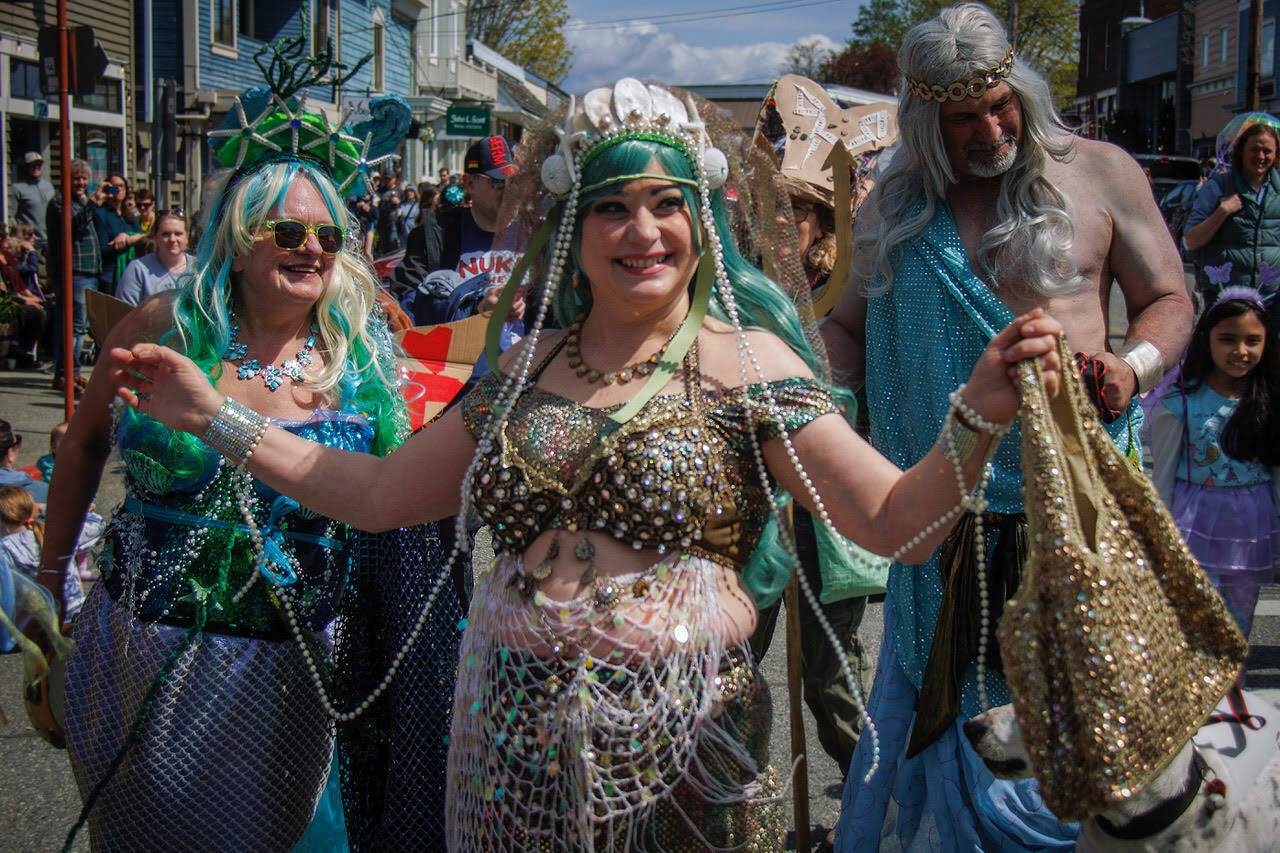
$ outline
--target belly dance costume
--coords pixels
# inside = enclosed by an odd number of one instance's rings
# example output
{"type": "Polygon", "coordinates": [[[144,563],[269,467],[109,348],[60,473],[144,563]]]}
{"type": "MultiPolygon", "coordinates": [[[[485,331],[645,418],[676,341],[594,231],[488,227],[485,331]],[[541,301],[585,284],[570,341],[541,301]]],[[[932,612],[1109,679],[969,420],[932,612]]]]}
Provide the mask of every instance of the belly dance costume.
{"type": "MultiPolygon", "coordinates": [[[[242,476],[218,454],[198,442],[183,443],[155,422],[131,411],[123,414],[115,436],[127,469],[125,502],[111,522],[99,564],[104,574],[75,623],[76,651],[67,664],[66,721],[70,761],[82,798],[96,798],[87,817],[95,850],[288,850],[307,828],[330,767],[334,731],[302,655],[267,584],[254,570],[254,552],[236,500],[242,476]]],[[[256,519],[275,573],[294,578],[285,588],[301,630],[317,654],[329,652],[328,628],[346,581],[353,537],[345,526],[316,515],[254,480],[251,486],[256,519]]],[[[274,421],[276,425],[316,442],[353,451],[368,451],[373,431],[364,417],[341,411],[318,411],[306,421],[274,421]]]]}
{"type": "MultiPolygon", "coordinates": [[[[694,347],[685,361],[686,393],[656,396],[616,432],[605,429],[611,409],[594,409],[535,387],[536,370],[488,456],[478,461],[472,495],[477,510],[492,529],[497,558],[479,577],[461,652],[449,762],[448,839],[453,850],[775,850],[785,838],[777,775],[766,770],[771,704],[746,643],[724,615],[732,598],[743,597],[737,577],[770,513],[758,475],[744,408],[744,395],[751,394],[760,443],[777,435],[779,423],[792,431],[837,408],[826,391],[810,379],[792,379],[725,390],[703,390],[694,347]],[[579,596],[554,601],[536,587],[551,571],[548,561],[528,568],[520,556],[541,533],[550,530],[587,566],[579,596]],[[621,575],[598,574],[587,530],[603,533],[636,548],[658,550],[662,559],[642,571],[621,575]]],[[[491,417],[502,379],[491,374],[463,401],[463,422],[478,437],[491,417]]]]}

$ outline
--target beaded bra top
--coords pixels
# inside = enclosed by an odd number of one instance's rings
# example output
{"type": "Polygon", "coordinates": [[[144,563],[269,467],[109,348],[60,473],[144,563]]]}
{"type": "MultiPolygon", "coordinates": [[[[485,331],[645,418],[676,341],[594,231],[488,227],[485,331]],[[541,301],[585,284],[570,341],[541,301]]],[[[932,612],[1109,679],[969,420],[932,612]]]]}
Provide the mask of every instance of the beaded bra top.
{"type": "MultiPolygon", "coordinates": [[[[233,465],[202,443],[173,440],[174,432],[141,414],[125,411],[116,430],[116,443],[127,471],[126,500],[113,517],[99,561],[108,593],[142,620],[184,626],[190,625],[200,598],[211,600],[208,631],[277,640],[289,636],[266,592],[266,584],[259,579],[244,595],[239,592],[256,572],[253,554],[236,499],[237,482],[233,465]]],[[[333,608],[346,581],[350,534],[345,526],[317,516],[254,478],[252,482],[254,512],[260,531],[277,545],[297,576],[289,587],[301,625],[316,631],[332,620],[333,608]]],[[[373,428],[363,416],[339,410],[318,410],[305,421],[273,419],[273,423],[297,435],[325,445],[358,452],[369,452],[373,428]]]]}
{"type": "MultiPolygon", "coordinates": [[[[840,411],[829,393],[811,378],[794,378],[712,391],[702,387],[695,346],[685,359],[686,393],[657,395],[623,426],[612,433],[605,428],[615,407],[593,408],[534,386],[538,376],[564,345],[562,341],[543,361],[518,397],[491,454],[480,461],[474,481],[474,504],[480,517],[492,528],[495,551],[520,554],[544,531],[555,528],[600,531],[636,549],[696,549],[740,566],[755,548],[770,512],[757,472],[743,401],[750,394],[760,443],[778,436],[780,425],[792,432],[824,414],[840,411]]],[[[464,426],[477,438],[485,430],[503,379],[492,372],[462,401],[464,426]]]]}

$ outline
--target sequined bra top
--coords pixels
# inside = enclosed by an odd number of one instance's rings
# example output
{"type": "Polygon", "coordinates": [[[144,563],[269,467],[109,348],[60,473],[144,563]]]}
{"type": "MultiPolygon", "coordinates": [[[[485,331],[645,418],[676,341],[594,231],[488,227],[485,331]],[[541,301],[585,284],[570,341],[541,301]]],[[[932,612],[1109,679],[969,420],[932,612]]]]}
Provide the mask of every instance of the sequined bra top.
{"type": "MultiPolygon", "coordinates": [[[[545,529],[597,530],[637,549],[696,549],[741,565],[752,554],[770,511],[757,472],[744,403],[750,394],[758,439],[762,444],[779,435],[780,425],[792,432],[822,415],[839,411],[831,395],[812,378],[793,378],[720,390],[703,389],[694,351],[685,361],[686,393],[656,395],[632,419],[610,433],[609,415],[621,407],[592,408],[535,386],[538,375],[560,350],[556,346],[538,368],[518,398],[490,454],[478,463],[472,493],[477,513],[492,528],[495,551],[521,554],[545,529]]],[[[488,426],[504,377],[491,373],[462,401],[464,425],[477,440],[488,426]]]]}

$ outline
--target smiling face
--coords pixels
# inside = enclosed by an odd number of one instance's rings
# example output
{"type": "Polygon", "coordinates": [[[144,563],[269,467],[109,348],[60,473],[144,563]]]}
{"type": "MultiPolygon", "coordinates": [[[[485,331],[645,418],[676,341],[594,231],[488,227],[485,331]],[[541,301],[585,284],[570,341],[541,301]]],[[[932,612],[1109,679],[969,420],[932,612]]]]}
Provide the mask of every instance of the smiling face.
{"type": "MultiPolygon", "coordinates": [[[[680,184],[660,178],[641,178],[619,185],[613,193],[590,203],[583,221],[581,236],[581,269],[590,282],[593,301],[597,306],[605,302],[626,307],[638,313],[668,304],[673,300],[687,298],[687,289],[699,261],[693,238],[693,222],[680,184]]],[[[661,175],[666,173],[655,160],[644,170],[650,174],[661,175]]]]}
{"type": "MultiPolygon", "coordinates": [[[[262,228],[254,236],[253,250],[248,254],[236,256],[232,262],[232,270],[239,274],[240,295],[247,306],[260,302],[270,312],[272,303],[284,310],[301,304],[314,305],[329,285],[335,256],[322,253],[316,234],[308,232],[302,245],[292,251],[277,247],[271,228],[262,228]]],[[[268,218],[272,220],[296,220],[308,225],[335,224],[319,190],[307,179],[300,176],[291,182],[285,196],[268,218]]]]}
{"type": "Polygon", "coordinates": [[[1256,181],[1262,179],[1275,164],[1277,154],[1276,137],[1269,129],[1260,128],[1245,139],[1241,148],[1240,165],[1246,177],[1256,181]]]}
{"type": "Polygon", "coordinates": [[[1220,321],[1211,330],[1209,336],[1210,353],[1216,373],[1232,382],[1242,379],[1260,363],[1265,348],[1266,330],[1264,323],[1252,310],[1220,321]]]}
{"type": "Polygon", "coordinates": [[[156,224],[154,235],[156,242],[156,253],[167,266],[176,262],[186,250],[188,243],[188,237],[186,227],[182,219],[174,217],[166,217],[156,224]]]}
{"type": "Polygon", "coordinates": [[[940,120],[944,145],[953,170],[958,178],[995,178],[1007,172],[1015,162],[1023,128],[1021,102],[1012,88],[1003,82],[988,89],[981,97],[945,102],[940,105],[940,120]]]}

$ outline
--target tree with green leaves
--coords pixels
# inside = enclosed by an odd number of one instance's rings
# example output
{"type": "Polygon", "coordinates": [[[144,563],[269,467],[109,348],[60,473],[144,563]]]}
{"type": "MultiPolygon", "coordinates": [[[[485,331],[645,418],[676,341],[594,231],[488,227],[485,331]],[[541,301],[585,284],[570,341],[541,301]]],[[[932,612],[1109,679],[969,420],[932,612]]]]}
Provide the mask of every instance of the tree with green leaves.
{"type": "MultiPolygon", "coordinates": [[[[994,0],[989,6],[1010,31],[1017,34],[1015,48],[1021,58],[1046,78],[1057,105],[1061,108],[1071,107],[1074,101],[1079,45],[1078,15],[1079,8],[1077,0],[994,0]],[[1011,9],[1016,10],[1016,24],[1011,18],[1011,9]]],[[[896,53],[907,30],[916,24],[935,16],[947,3],[940,0],[869,0],[861,9],[851,26],[852,32],[848,57],[839,54],[826,64],[829,69],[854,67],[870,45],[881,45],[896,53]]]]}
{"type": "Polygon", "coordinates": [[[831,52],[822,46],[822,40],[815,37],[810,39],[796,42],[789,51],[782,67],[782,74],[790,73],[813,79],[817,79],[822,67],[831,57],[831,52]]]}
{"type": "Polygon", "coordinates": [[[573,52],[565,36],[564,29],[569,17],[567,0],[480,0],[467,9],[467,37],[502,53],[505,57],[553,83],[563,83],[571,67],[573,52]]]}

